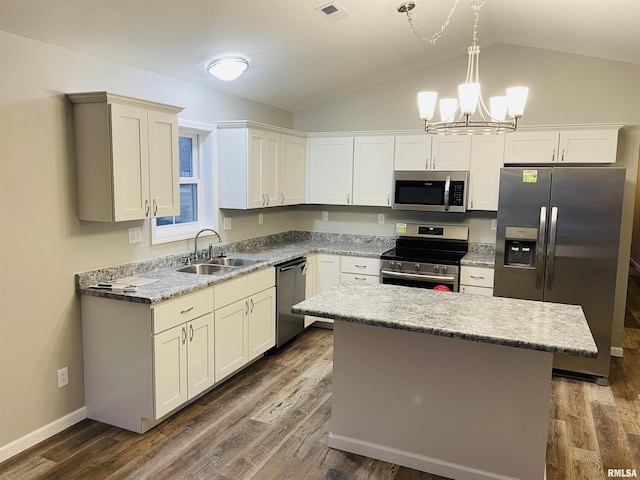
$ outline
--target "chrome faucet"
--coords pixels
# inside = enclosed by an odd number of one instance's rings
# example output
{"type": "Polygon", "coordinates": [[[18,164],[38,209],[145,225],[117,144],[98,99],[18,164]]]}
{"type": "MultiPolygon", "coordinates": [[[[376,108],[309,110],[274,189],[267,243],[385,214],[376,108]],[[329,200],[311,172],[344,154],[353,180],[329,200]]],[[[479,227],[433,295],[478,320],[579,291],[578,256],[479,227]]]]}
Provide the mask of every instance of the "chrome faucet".
{"type": "MultiPolygon", "coordinates": [[[[217,237],[218,239],[218,243],[221,243],[221,238],[219,234],[214,230],[209,228],[207,228],[200,230],[196,235],[194,241],[195,259],[197,262],[198,258],[198,249],[197,245],[199,236],[204,232],[207,231],[214,233],[217,237]]],[[[211,248],[209,251],[210,257],[211,255],[211,248]]]]}

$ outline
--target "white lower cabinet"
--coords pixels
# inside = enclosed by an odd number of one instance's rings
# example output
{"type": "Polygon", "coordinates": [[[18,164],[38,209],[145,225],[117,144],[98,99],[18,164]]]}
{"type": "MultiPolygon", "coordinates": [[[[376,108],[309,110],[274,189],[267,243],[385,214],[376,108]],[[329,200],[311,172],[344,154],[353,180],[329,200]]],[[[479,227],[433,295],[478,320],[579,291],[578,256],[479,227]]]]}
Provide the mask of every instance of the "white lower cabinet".
{"type": "Polygon", "coordinates": [[[81,299],[85,400],[88,418],[142,434],[172,413],[261,355],[275,345],[275,269],[267,268],[208,288],[153,305],[83,295],[81,299]]]}
{"type": "Polygon", "coordinates": [[[177,326],[153,336],[155,417],[159,418],[210,387],[214,384],[214,346],[213,313],[209,313],[188,323],[177,326]]]}
{"type": "Polygon", "coordinates": [[[340,282],[351,281],[367,284],[371,284],[380,283],[380,260],[376,258],[359,257],[349,256],[341,256],[341,269],[340,282]]]}
{"type": "Polygon", "coordinates": [[[217,382],[227,377],[275,345],[276,312],[275,301],[275,269],[269,268],[234,279],[216,286],[215,297],[216,306],[215,315],[215,381],[217,382]]]}
{"type": "Polygon", "coordinates": [[[468,294],[476,294],[480,295],[493,296],[494,268],[461,265],[460,284],[460,292],[468,294]]]}

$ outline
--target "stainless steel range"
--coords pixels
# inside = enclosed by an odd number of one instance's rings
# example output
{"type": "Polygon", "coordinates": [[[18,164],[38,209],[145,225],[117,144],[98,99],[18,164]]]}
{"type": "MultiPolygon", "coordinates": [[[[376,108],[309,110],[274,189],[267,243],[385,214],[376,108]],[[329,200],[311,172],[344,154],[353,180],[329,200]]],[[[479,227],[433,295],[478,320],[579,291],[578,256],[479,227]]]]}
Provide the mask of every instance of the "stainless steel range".
{"type": "Polygon", "coordinates": [[[381,267],[380,274],[382,283],[432,289],[450,290],[455,292],[459,290],[460,259],[468,252],[468,226],[414,224],[399,224],[395,230],[400,232],[397,237],[395,248],[388,250],[381,255],[381,267]]]}

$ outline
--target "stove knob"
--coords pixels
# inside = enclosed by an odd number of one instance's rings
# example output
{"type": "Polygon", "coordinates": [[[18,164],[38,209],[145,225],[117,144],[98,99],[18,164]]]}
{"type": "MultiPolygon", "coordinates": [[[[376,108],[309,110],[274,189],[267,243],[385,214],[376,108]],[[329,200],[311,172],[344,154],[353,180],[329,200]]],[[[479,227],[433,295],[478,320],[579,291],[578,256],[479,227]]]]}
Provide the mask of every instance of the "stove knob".
{"type": "Polygon", "coordinates": [[[449,269],[445,266],[442,266],[441,269],[441,273],[442,273],[446,274],[448,270],[449,269]]]}
{"type": "Polygon", "coordinates": [[[421,265],[418,263],[415,264],[415,269],[416,271],[420,271],[421,265]]]}
{"type": "Polygon", "coordinates": [[[396,262],[396,265],[395,265],[397,269],[401,269],[402,267],[402,263],[400,262],[396,262]]]}
{"type": "Polygon", "coordinates": [[[436,264],[433,268],[434,273],[438,273],[440,271],[440,267],[437,265],[436,264]]]}

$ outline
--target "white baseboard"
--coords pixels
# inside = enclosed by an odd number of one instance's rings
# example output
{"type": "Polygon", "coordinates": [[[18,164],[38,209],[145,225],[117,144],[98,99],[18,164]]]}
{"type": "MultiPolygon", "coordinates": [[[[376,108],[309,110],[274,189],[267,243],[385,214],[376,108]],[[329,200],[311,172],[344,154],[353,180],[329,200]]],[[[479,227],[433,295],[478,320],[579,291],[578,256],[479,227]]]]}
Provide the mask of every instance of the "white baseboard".
{"type": "Polygon", "coordinates": [[[466,466],[458,465],[411,452],[404,451],[370,442],[330,433],[328,440],[329,447],[381,460],[425,472],[431,473],[449,478],[457,478],[465,480],[517,480],[512,477],[479,470],[466,466]]]}
{"type": "Polygon", "coordinates": [[[622,358],[623,356],[623,348],[621,347],[611,347],[611,356],[616,357],[622,358]]]}
{"type": "Polygon", "coordinates": [[[6,445],[0,447],[0,463],[41,442],[79,422],[86,418],[86,406],[79,409],[44,426],[6,445]]]}

